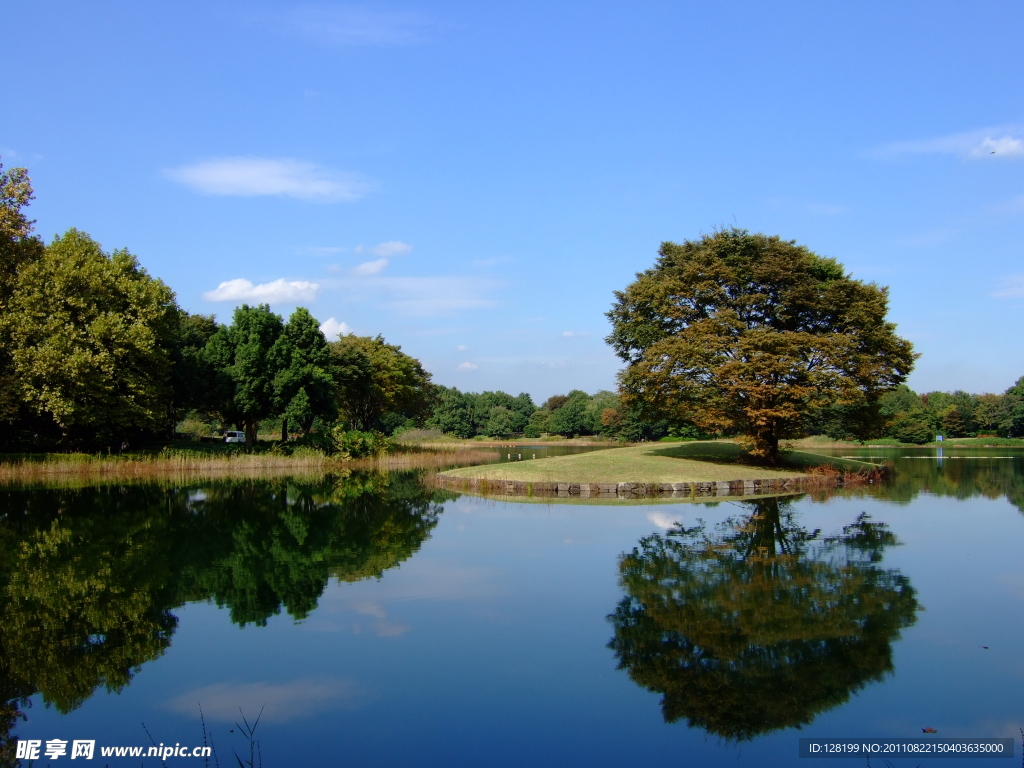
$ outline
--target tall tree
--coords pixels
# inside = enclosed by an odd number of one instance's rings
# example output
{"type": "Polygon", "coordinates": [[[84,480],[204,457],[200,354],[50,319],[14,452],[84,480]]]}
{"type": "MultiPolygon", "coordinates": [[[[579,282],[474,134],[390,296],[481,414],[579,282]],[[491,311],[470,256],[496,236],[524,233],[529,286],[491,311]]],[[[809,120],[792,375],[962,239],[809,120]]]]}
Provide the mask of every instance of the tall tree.
{"type": "Polygon", "coordinates": [[[435,396],[430,374],[424,370],[419,361],[403,353],[400,346],[387,344],[382,336],[364,337],[349,334],[330,344],[332,361],[337,384],[336,395],[339,408],[354,429],[367,430],[377,428],[386,414],[397,413],[413,418],[424,416],[428,413],[435,396]]]}
{"type": "Polygon", "coordinates": [[[19,394],[30,408],[53,419],[66,438],[82,442],[110,441],[138,430],[156,429],[165,421],[170,393],[168,383],[177,312],[174,294],[162,281],[150,277],[126,249],[107,254],[86,234],[73,229],[53,240],[39,260],[23,265],[2,326],[10,342],[13,367],[18,379],[19,394]]]}
{"type": "Polygon", "coordinates": [[[246,445],[250,447],[255,444],[259,422],[275,414],[278,402],[275,378],[277,371],[273,350],[284,329],[281,317],[271,312],[268,305],[250,306],[244,304],[235,309],[231,326],[221,326],[208,342],[203,356],[216,373],[216,377],[212,396],[213,410],[219,414],[223,422],[241,425],[246,435],[246,445]]]}
{"type": "MultiPolygon", "coordinates": [[[[16,286],[18,272],[22,266],[42,258],[44,247],[42,241],[33,234],[33,221],[29,220],[24,210],[34,197],[30,179],[25,168],[15,168],[5,171],[0,163],[0,318],[7,316],[10,310],[9,303],[16,286]]],[[[6,323],[0,322],[0,422],[13,423],[21,414],[22,400],[11,353],[11,343],[6,323]]]]}
{"type": "Polygon", "coordinates": [[[274,383],[277,409],[284,417],[282,424],[282,441],[287,439],[289,422],[298,425],[307,435],[317,416],[333,419],[336,413],[330,349],[317,321],[307,309],[299,307],[293,312],[270,354],[276,372],[274,383]]]}
{"type": "Polygon", "coordinates": [[[607,340],[628,366],[619,376],[623,403],[638,406],[646,418],[666,418],[671,423],[692,423],[707,431],[735,431],[747,436],[753,456],[776,463],[780,439],[800,436],[820,411],[842,404],[852,434],[865,436],[880,429],[879,396],[904,381],[916,359],[909,342],[897,336],[894,325],[886,321],[887,289],[852,279],[835,259],[822,257],[793,242],[732,228],[679,244],[663,242],[655,267],[637,275],[637,280],[620,293],[608,315],[614,327],[607,340]]]}

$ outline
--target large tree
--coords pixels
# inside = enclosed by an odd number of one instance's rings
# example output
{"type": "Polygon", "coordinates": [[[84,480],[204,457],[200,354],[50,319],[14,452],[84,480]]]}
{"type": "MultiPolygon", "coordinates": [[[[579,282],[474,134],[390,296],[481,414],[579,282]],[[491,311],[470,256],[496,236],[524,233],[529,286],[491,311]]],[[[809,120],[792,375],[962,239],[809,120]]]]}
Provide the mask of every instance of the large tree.
{"type": "Polygon", "coordinates": [[[299,307],[293,312],[271,352],[271,357],[276,370],[274,382],[278,410],[283,414],[282,429],[282,441],[287,439],[289,422],[300,427],[308,435],[316,416],[332,419],[336,415],[335,382],[331,372],[331,357],[328,343],[316,320],[307,309],[299,307]]]}
{"type": "Polygon", "coordinates": [[[777,461],[779,440],[802,435],[809,423],[824,410],[841,406],[850,433],[865,436],[879,429],[878,402],[880,395],[904,381],[916,359],[910,343],[896,335],[894,324],[886,321],[887,289],[852,279],[835,259],[822,257],[791,241],[731,228],[678,244],[663,242],[655,266],[637,275],[637,280],[617,295],[609,316],[614,328],[607,340],[628,366],[619,376],[624,404],[637,406],[647,418],[666,418],[672,423],[692,423],[707,431],[733,431],[747,436],[753,455],[770,463],[777,461]]]}
{"type": "Polygon", "coordinates": [[[336,393],[339,409],[354,429],[365,430],[380,428],[383,417],[394,412],[413,419],[426,415],[435,399],[434,385],[430,382],[431,376],[416,359],[403,353],[400,346],[387,344],[381,336],[365,337],[348,334],[329,344],[337,387],[336,393]]]}
{"type": "Polygon", "coordinates": [[[241,425],[246,435],[246,446],[252,446],[255,442],[260,421],[275,414],[278,403],[278,391],[275,385],[276,366],[274,348],[283,331],[282,317],[271,312],[268,305],[253,307],[244,304],[235,309],[232,324],[221,326],[208,342],[204,351],[204,358],[215,373],[211,410],[217,413],[223,422],[241,425]]]}
{"type": "Polygon", "coordinates": [[[40,259],[22,265],[2,323],[9,346],[19,396],[29,408],[54,420],[67,440],[104,444],[140,430],[156,429],[165,422],[170,395],[169,378],[178,310],[173,293],[162,281],[150,277],[126,249],[107,254],[87,234],[73,229],[53,240],[40,259]]]}

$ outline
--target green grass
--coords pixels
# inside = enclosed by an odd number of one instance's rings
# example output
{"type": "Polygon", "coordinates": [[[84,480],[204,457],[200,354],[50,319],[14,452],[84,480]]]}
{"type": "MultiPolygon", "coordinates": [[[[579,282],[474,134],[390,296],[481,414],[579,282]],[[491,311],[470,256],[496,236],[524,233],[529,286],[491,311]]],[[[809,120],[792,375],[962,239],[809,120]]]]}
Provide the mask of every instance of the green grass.
{"type": "Polygon", "coordinates": [[[694,442],[668,446],[657,443],[479,467],[466,467],[445,471],[445,475],[455,477],[532,482],[605,483],[630,482],[662,483],[677,482],[706,482],[800,477],[811,467],[830,465],[841,471],[856,471],[876,469],[877,465],[864,462],[793,451],[787,455],[787,467],[769,468],[740,462],[741,450],[737,444],[728,442],[694,442]]]}

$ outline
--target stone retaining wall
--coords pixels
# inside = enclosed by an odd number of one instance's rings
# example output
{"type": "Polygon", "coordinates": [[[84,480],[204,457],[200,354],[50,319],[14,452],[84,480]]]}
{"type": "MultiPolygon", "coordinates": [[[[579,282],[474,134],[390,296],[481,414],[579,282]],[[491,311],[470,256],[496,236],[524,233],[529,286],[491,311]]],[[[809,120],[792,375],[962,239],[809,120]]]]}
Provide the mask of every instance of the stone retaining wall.
{"type": "Polygon", "coordinates": [[[566,497],[621,499],[652,497],[702,497],[755,495],[797,492],[811,487],[820,488],[823,484],[834,485],[840,484],[840,478],[828,479],[821,476],[708,482],[648,483],[638,482],[598,483],[536,482],[468,478],[438,474],[435,481],[445,489],[490,495],[566,497]]]}

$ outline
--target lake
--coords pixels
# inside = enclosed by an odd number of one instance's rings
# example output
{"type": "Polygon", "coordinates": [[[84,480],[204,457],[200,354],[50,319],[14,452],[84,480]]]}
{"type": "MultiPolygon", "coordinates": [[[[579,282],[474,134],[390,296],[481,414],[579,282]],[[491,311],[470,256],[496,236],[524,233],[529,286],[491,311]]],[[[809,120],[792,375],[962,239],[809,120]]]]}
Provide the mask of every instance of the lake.
{"type": "MultiPolygon", "coordinates": [[[[1024,722],[1024,454],[1018,449],[850,449],[839,453],[894,463],[890,482],[839,493],[748,501],[603,505],[504,502],[432,489],[415,473],[365,473],[281,480],[0,490],[0,733],[24,740],[96,740],[96,765],[161,765],[156,758],[100,757],[100,746],[214,745],[208,765],[232,766],[251,757],[243,729],[261,713],[252,760],[264,766],[613,766],[651,763],[679,765],[863,765],[864,761],[796,758],[800,737],[914,737],[934,728],[936,737],[1017,737],[1024,722]]],[[[988,765],[990,760],[913,760],[893,765],[988,765]]],[[[208,764],[201,758],[167,757],[167,765],[208,764]]],[[[530,449],[496,449],[496,460],[530,449]]],[[[15,765],[10,741],[0,763],[15,765]]]]}

